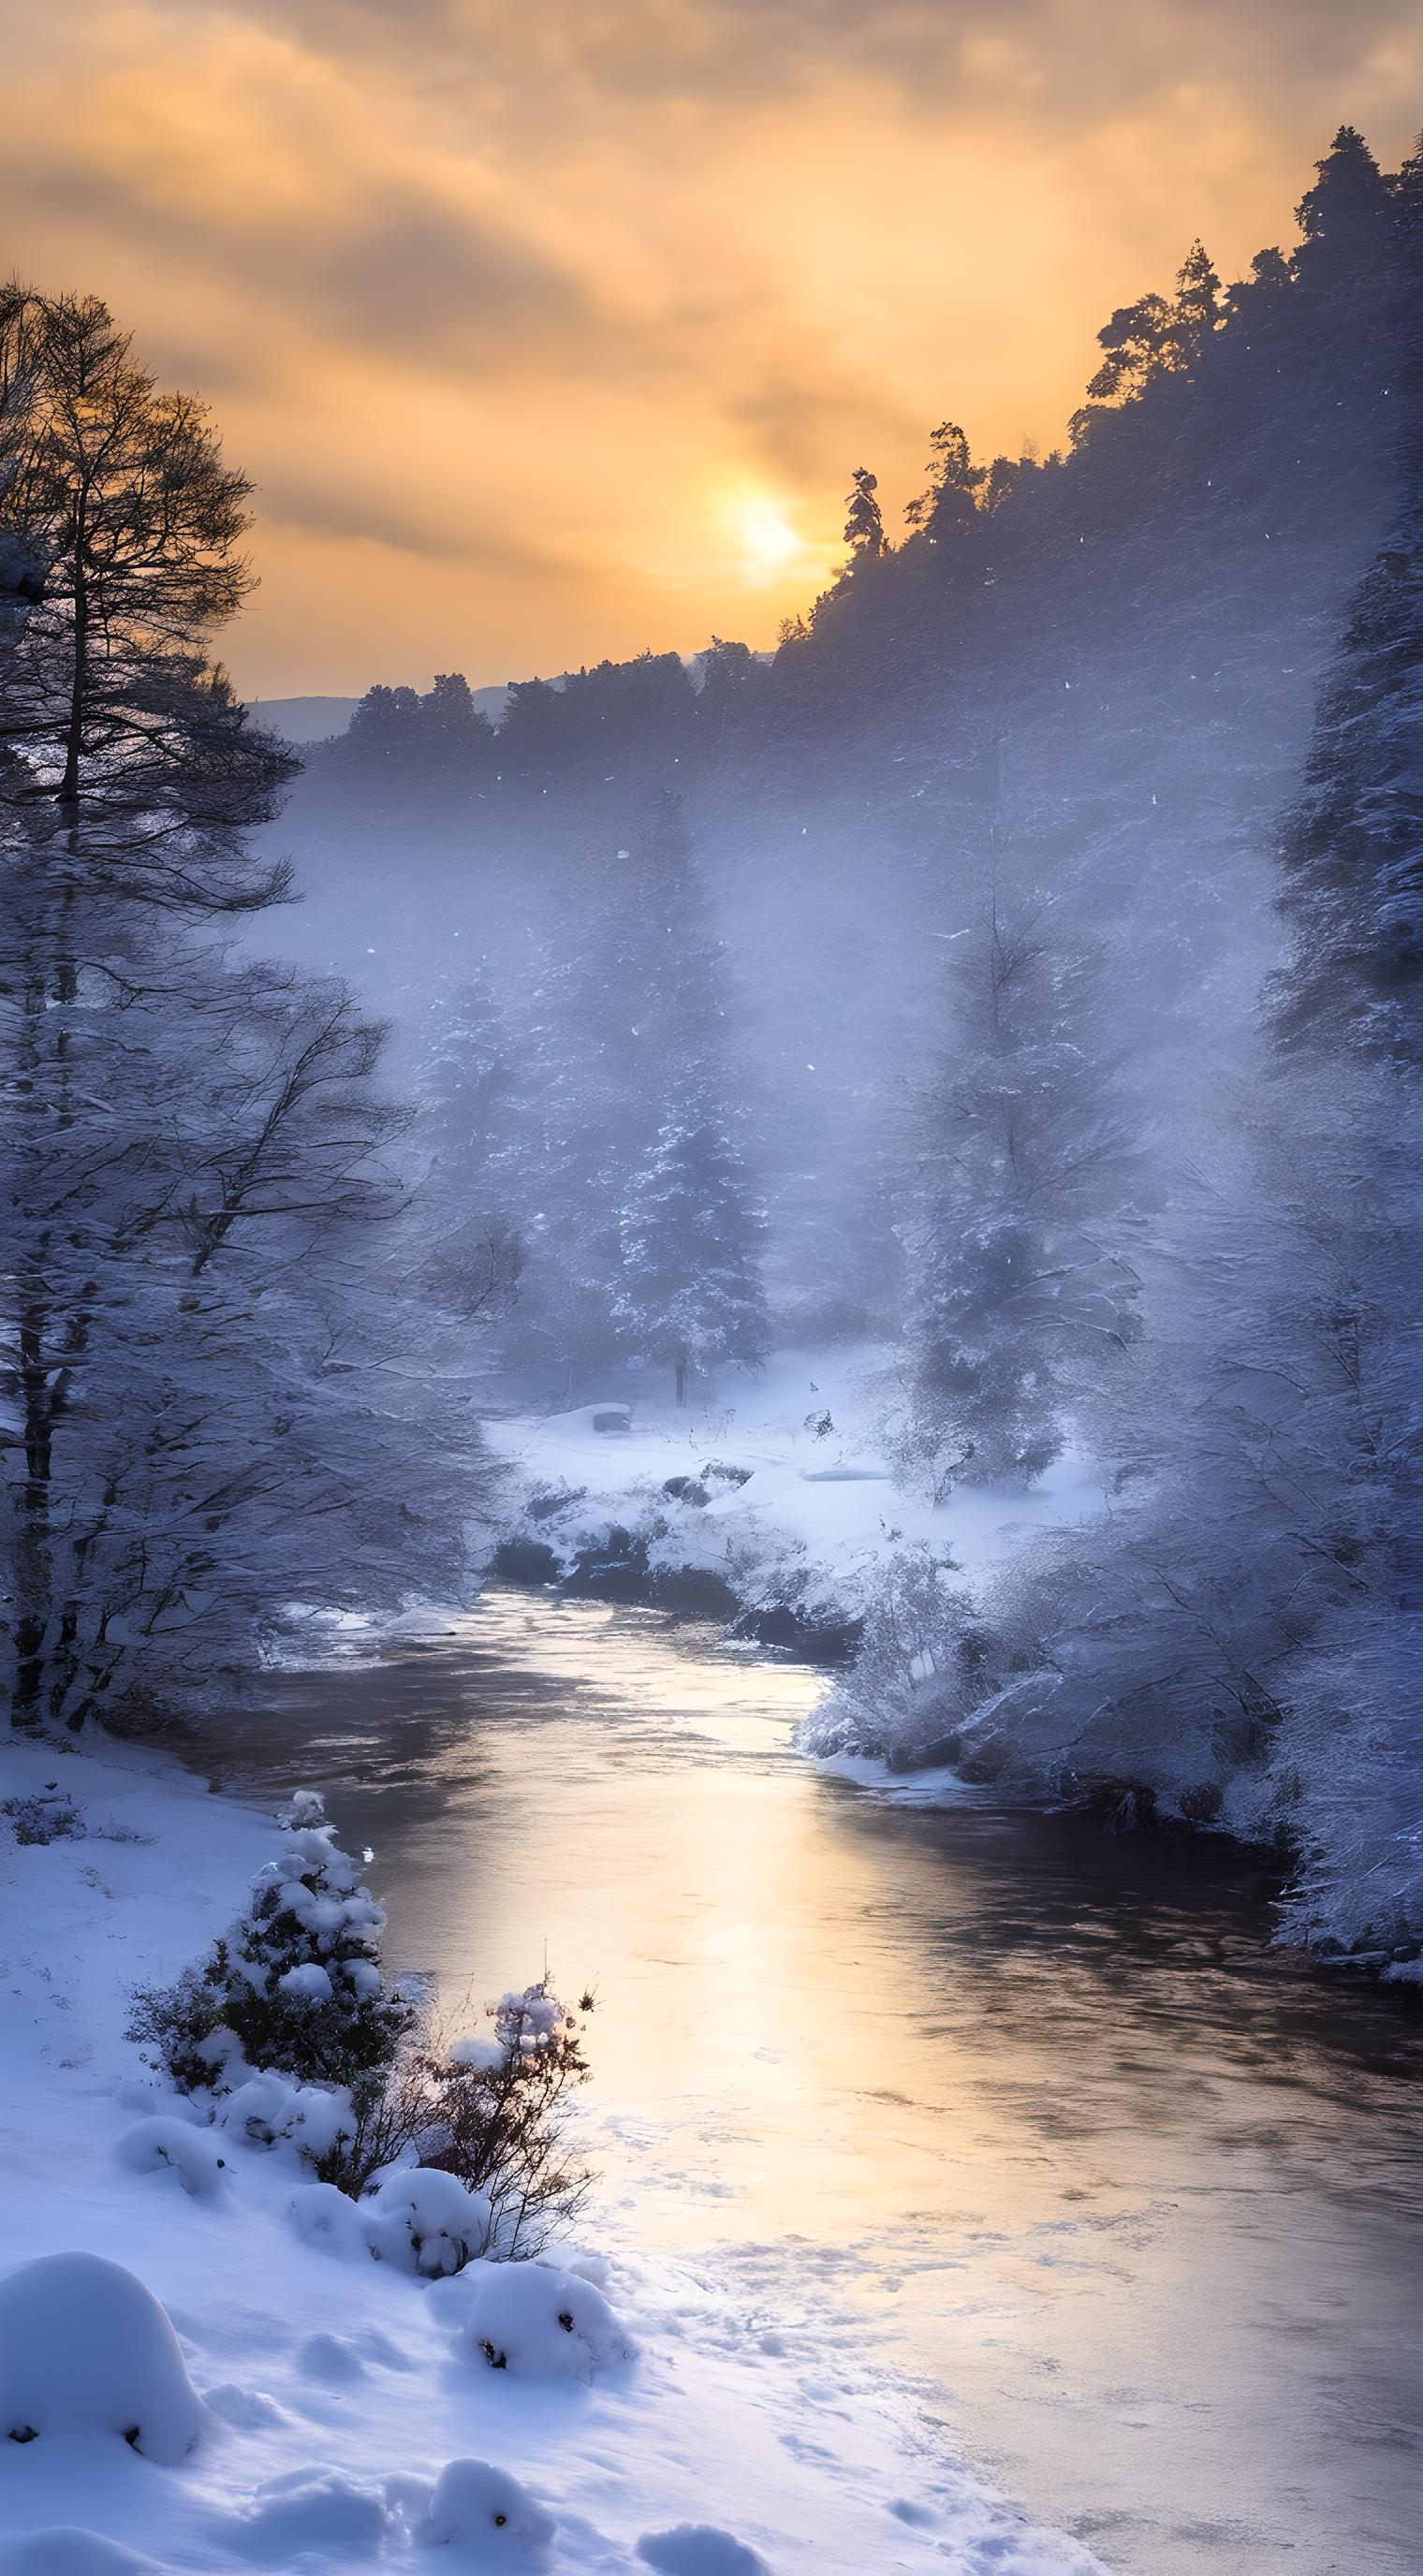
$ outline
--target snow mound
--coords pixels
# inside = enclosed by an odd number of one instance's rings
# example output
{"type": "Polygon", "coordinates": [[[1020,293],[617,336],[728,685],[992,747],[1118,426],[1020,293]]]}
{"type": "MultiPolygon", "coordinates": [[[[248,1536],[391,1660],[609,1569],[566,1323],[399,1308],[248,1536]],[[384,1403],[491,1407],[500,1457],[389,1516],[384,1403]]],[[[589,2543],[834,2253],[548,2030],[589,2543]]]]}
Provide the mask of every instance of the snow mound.
{"type": "Polygon", "coordinates": [[[143,2283],[116,2263],[88,2253],[64,2253],[34,2260],[0,2282],[0,2432],[18,2440],[81,2430],[112,2432],[154,2462],[174,2466],[195,2445],[204,2416],[167,2314],[143,2283]]]}
{"type": "Polygon", "coordinates": [[[432,2545],[460,2545],[473,2564],[532,2570],[548,2565],[548,2545],[555,2534],[554,2520],[519,2481],[503,2469],[468,2457],[449,2462],[438,2478],[427,2517],[417,2529],[416,2539],[432,2545]]]}
{"type": "Polygon", "coordinates": [[[319,2182],[299,2186],[291,2195],[286,2205],[288,2218],[299,2236],[307,2243],[335,2256],[365,2255],[369,2251],[360,2215],[349,2197],[332,2184],[319,2182]]]}
{"type": "Polygon", "coordinates": [[[256,2512],[222,2528],[227,2544],[255,2563],[281,2569],[307,2565],[307,2552],[315,2563],[345,2566],[348,2560],[372,2557],[381,2549],[391,2525],[382,2497],[334,2472],[309,2467],[277,2478],[258,2490],[256,2512]]]}
{"type": "Polygon", "coordinates": [[[755,2550],[716,2526],[684,2524],[658,2534],[644,2535],[636,2544],[637,2556],[662,2576],[768,2576],[767,2563],[755,2550]]]}
{"type": "Polygon", "coordinates": [[[175,2176],[185,2192],[194,2196],[210,2196],[217,2188],[226,2163],[211,2135],[177,2117],[156,2116],[142,2119],[117,2140],[112,2151],[116,2162],[135,2173],[168,2172],[175,2176]]]}
{"type": "Polygon", "coordinates": [[[0,2576],[156,2576],[154,2562],[99,2534],[74,2526],[63,2526],[27,2536],[0,2553],[0,2576]]]}
{"type": "Polygon", "coordinates": [[[388,2176],[368,2197],[364,2236],[371,2255],[405,2270],[434,2278],[458,2272],[487,2246],[492,2226],[492,2206],[486,2195],[471,2192],[452,2175],[438,2168],[412,2168],[388,2176]]]}
{"type": "Polygon", "coordinates": [[[579,2274],[530,2261],[474,2266],[467,2330],[469,2343],[494,2368],[529,2377],[592,2379],[598,2372],[634,2358],[635,2347],[600,2291],[579,2274]]]}

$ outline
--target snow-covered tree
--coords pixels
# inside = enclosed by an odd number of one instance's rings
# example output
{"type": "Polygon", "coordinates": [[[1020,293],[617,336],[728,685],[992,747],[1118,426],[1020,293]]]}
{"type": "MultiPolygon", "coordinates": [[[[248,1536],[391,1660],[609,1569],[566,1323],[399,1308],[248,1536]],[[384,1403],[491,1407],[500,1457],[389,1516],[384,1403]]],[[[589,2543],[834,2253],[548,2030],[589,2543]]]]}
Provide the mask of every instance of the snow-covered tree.
{"type": "Polygon", "coordinates": [[[283,2072],[303,2084],[324,2084],[349,2090],[357,2114],[369,2111],[384,2089],[398,2054],[419,2018],[413,2003],[383,1980],[378,1951],[386,1917],[360,1880],[358,1865],[338,1847],[319,1795],[304,1791],[291,1803],[282,1852],[255,1875],[248,1908],[225,1936],[170,1988],[142,1990],[136,1997],[130,2034],[151,2048],[180,2090],[202,2093],[228,2087],[252,2070],[283,2072]]]}
{"type": "Polygon", "coordinates": [[[911,1268],[910,1379],[900,1442],[903,1463],[940,1497],[957,1481],[1036,1477],[1060,1454],[1069,1413],[1136,1333],[1132,1224],[1124,1209],[1133,1154],[1103,1042],[1098,972],[1088,956],[1055,945],[1050,904],[1033,899],[1012,907],[994,898],[983,921],[954,944],[951,1029],[938,1071],[918,1104],[913,1207],[904,1232],[911,1268]]]}
{"type": "Polygon", "coordinates": [[[432,1293],[457,1316],[468,1322],[505,1302],[515,1292],[523,1260],[519,1226],[520,1098],[508,1027],[487,970],[482,967],[432,1000],[430,1034],[417,1083],[417,1140],[425,1159],[418,1211],[423,1276],[432,1293]]]}
{"type": "Polygon", "coordinates": [[[678,1406],[686,1402],[689,1377],[724,1364],[756,1365],[766,1355],[767,1325],[759,1275],[762,1223],[725,1108],[713,1095],[704,1069],[690,1067],[672,1086],[666,1113],[650,1150],[631,1180],[621,1215],[623,1274],[614,1312],[630,1348],[672,1370],[678,1406]]]}
{"type": "MultiPolygon", "coordinates": [[[[212,924],[270,898],[285,882],[247,848],[290,764],[247,720],[203,655],[207,630],[241,599],[242,480],[228,474],[196,407],[157,394],[102,308],[16,296],[2,307],[0,535],[32,571],[0,638],[0,1071],[8,1112],[0,1142],[8,1260],[0,1297],[0,1366],[6,1395],[4,1556],[8,1675],[17,1723],[79,1725],[131,1692],[209,1691],[227,1666],[252,1661],[284,1604],[391,1601],[431,1574],[445,1591],[459,1583],[469,1486],[429,1457],[417,1307],[395,1327],[376,1264],[360,1272],[353,1247],[400,1204],[388,1157],[403,1120],[373,1087],[380,1037],[338,985],[226,958],[212,924]]],[[[474,1429],[457,1399],[455,1452],[472,1465],[474,1429]]]]}
{"type": "Polygon", "coordinates": [[[1292,934],[1291,953],[1271,989],[1273,1022],[1280,1044],[1290,1051],[1332,1049],[1347,1057],[1405,1066],[1420,1055],[1419,1005],[1423,990],[1423,497],[1415,476],[1402,516],[1357,592],[1341,646],[1325,682],[1300,802],[1284,834],[1281,907],[1292,934]]]}

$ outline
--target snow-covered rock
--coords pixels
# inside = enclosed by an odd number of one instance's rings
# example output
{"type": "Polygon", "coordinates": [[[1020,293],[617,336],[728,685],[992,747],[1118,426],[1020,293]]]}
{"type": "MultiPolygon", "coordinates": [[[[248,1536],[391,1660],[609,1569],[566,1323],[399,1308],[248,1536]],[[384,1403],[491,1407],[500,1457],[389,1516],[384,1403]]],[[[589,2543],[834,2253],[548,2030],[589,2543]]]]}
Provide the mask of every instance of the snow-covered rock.
{"type": "Polygon", "coordinates": [[[27,2535],[8,2547],[0,2547],[0,2576],[157,2576],[153,2561],[100,2534],[77,2526],[60,2526],[27,2535]]]}
{"type": "Polygon", "coordinates": [[[173,2466],[195,2445],[204,2416],[168,2316],[142,2282],[119,2265],[94,2254],[74,2252],[40,2257],[0,2281],[0,2433],[18,2441],[83,2431],[111,2433],[151,2460],[173,2466]]]}
{"type": "Polygon", "coordinates": [[[517,2479],[504,2469],[469,2457],[450,2461],[437,2479],[428,2514],[416,2530],[416,2540],[435,2546],[457,2546],[473,2565],[532,2571],[547,2566],[549,2546],[555,2534],[555,2520],[517,2479]]]}
{"type": "Polygon", "coordinates": [[[493,2367],[526,2377],[592,2379],[600,2372],[634,2358],[635,2346],[601,2292],[582,2275],[534,2261],[475,2266],[467,2327],[469,2345],[493,2367]]]}

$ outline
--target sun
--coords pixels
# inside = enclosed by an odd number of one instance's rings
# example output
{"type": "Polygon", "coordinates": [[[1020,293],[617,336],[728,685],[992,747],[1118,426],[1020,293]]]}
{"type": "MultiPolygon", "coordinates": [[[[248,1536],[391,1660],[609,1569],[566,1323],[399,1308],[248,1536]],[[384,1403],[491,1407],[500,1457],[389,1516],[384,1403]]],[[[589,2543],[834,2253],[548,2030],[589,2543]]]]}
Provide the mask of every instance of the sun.
{"type": "Polygon", "coordinates": [[[743,552],[743,568],[748,580],[769,579],[804,555],[806,545],[781,505],[769,496],[756,496],[737,504],[736,521],[743,552]]]}

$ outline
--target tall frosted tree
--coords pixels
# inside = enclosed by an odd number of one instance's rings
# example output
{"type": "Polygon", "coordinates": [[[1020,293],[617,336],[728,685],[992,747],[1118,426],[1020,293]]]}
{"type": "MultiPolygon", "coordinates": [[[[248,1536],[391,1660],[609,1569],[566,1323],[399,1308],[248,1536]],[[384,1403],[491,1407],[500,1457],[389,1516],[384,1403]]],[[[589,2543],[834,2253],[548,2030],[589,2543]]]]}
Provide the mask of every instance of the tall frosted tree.
{"type": "Polygon", "coordinates": [[[672,1370],[677,1405],[686,1404],[690,1378],[729,1363],[752,1367],[766,1356],[767,1322],[759,1277],[763,1226],[713,1065],[693,1056],[673,1074],[658,1132],[629,1185],[621,1216],[623,1274],[615,1311],[621,1329],[634,1352],[672,1370]]]}
{"type": "Polygon", "coordinates": [[[140,1692],[148,1704],[253,1661],[290,1602],[369,1606],[430,1574],[452,1587],[462,1550],[456,1491],[478,1445],[462,1425],[437,1467],[428,1458],[412,1316],[398,1336],[354,1259],[354,1243],[399,1204],[387,1158],[402,1121],[372,1086],[381,1037],[338,985],[227,958],[213,927],[280,894],[285,877],[251,855],[250,828],[267,817],[292,764],[247,718],[207,656],[207,639],[244,597],[245,483],[229,471],[199,406],[160,393],[101,304],[11,291],[0,305],[0,560],[21,566],[0,637],[0,1075],[7,1106],[0,1155],[8,1259],[0,1292],[0,1371],[5,1389],[3,1583],[10,1703],[19,1726],[79,1726],[140,1692]]]}
{"type": "Polygon", "coordinates": [[[905,1231],[911,1283],[909,1385],[901,1440],[904,1462],[940,1499],[958,1480],[1035,1479],[1061,1452],[1069,1416],[1107,1357],[1135,1337],[1136,1280],[1125,1208],[1131,1162],[1126,1126],[1104,1058],[1099,972],[1088,957],[1056,945],[1048,903],[1029,901],[1010,907],[995,897],[982,921],[957,943],[950,975],[951,1025],[941,1063],[919,1102],[913,1212],[905,1231]]]}
{"type": "Polygon", "coordinates": [[[523,1262],[521,1235],[521,1099],[508,1022],[482,965],[459,983],[437,993],[430,1006],[430,1033],[417,1082],[417,1141],[425,1160],[417,1213],[423,1279],[442,1305],[466,1322],[506,1301],[515,1292],[523,1262]]]}

